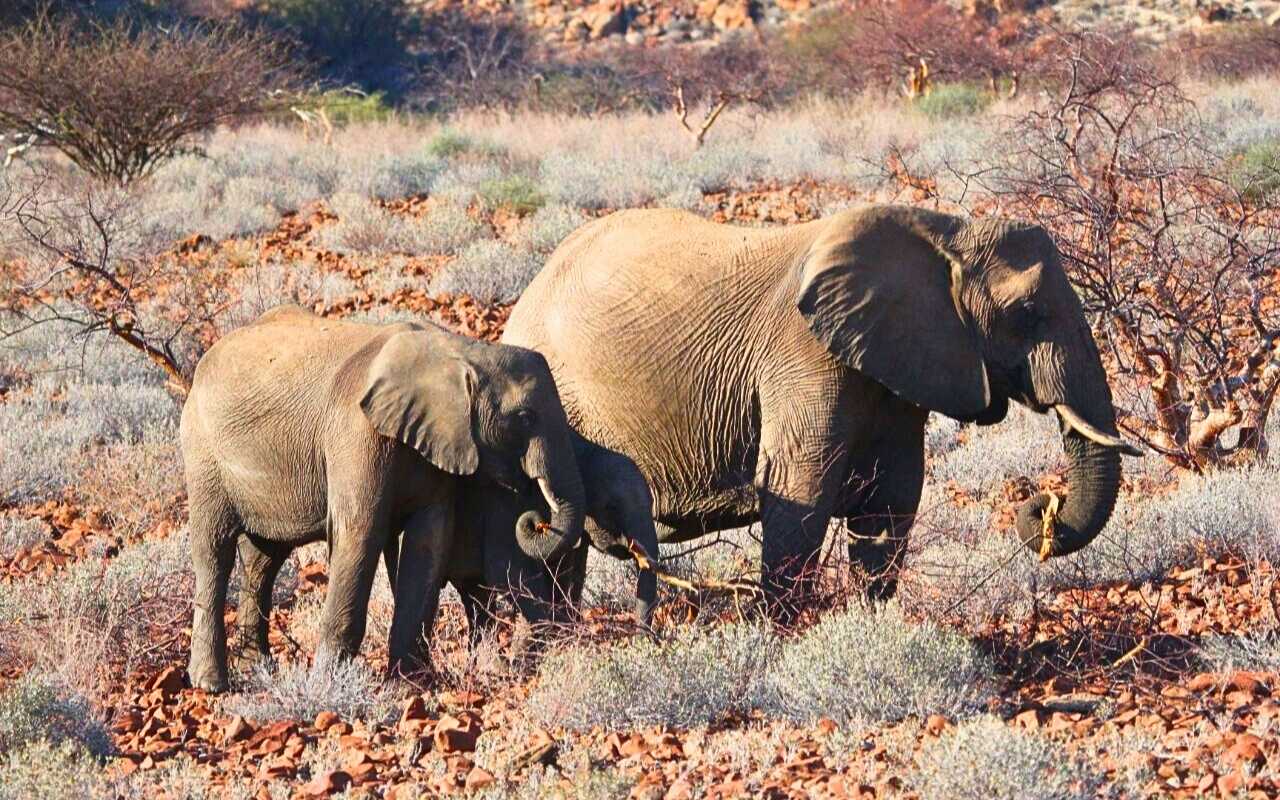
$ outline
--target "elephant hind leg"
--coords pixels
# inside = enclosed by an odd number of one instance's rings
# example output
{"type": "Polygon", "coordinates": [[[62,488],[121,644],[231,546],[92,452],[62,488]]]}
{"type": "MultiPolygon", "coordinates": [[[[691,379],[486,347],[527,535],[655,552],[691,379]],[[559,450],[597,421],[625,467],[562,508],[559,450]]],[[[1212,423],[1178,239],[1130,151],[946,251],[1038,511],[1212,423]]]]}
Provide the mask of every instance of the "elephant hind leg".
{"type": "Polygon", "coordinates": [[[205,487],[193,490],[189,508],[189,537],[195,581],[190,661],[188,671],[192,685],[210,692],[220,692],[228,689],[227,640],[224,615],[229,581],[235,561],[237,537],[241,531],[238,518],[232,506],[219,489],[205,487]]]}
{"type": "Polygon", "coordinates": [[[239,540],[238,549],[242,572],[242,581],[237,618],[239,637],[237,649],[238,658],[243,666],[249,666],[270,658],[268,631],[275,581],[291,550],[290,546],[271,543],[250,535],[242,535],[239,540]]]}

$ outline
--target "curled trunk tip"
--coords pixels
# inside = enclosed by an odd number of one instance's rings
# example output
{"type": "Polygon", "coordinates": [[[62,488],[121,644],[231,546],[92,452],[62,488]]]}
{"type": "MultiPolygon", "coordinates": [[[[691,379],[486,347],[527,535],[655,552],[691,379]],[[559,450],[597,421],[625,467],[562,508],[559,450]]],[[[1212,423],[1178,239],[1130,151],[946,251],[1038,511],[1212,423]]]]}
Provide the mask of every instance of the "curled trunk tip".
{"type": "Polygon", "coordinates": [[[1016,525],[1019,536],[1027,547],[1045,557],[1057,557],[1071,554],[1088,545],[1099,534],[1110,518],[1118,493],[1120,478],[1120,451],[1087,438],[1074,430],[1069,430],[1063,437],[1064,447],[1070,463],[1068,474],[1068,494],[1063,498],[1056,513],[1049,516],[1052,523],[1047,542],[1045,535],[1046,512],[1054,501],[1048,493],[1038,494],[1019,507],[1016,525]]]}

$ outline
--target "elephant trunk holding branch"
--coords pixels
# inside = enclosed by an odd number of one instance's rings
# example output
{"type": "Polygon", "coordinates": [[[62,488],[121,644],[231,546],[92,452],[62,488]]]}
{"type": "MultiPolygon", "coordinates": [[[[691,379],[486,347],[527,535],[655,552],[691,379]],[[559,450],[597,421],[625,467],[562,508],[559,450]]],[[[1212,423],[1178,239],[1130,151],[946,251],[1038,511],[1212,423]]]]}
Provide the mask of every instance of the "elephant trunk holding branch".
{"type": "Polygon", "coordinates": [[[582,435],[634,459],[650,485],[661,540],[678,541],[760,520],[764,586],[779,613],[788,615],[782,596],[811,586],[814,564],[831,516],[844,517],[852,561],[868,573],[870,594],[889,596],[920,497],[924,473],[923,432],[929,411],[985,425],[1000,422],[1013,399],[1038,412],[1057,411],[1070,464],[1069,494],[1055,514],[1049,496],[1037,495],[1020,510],[1017,529],[1028,545],[1044,556],[1063,556],[1088,544],[1106,524],[1118,493],[1121,453],[1138,451],[1119,438],[1107,379],[1086,320],[1050,236],[1039,227],[994,218],[968,219],[908,207],[871,205],[788,228],[748,229],[711,223],[685,211],[627,210],[589,223],[566,238],[514,307],[503,341],[536,349],[548,358],[572,426],[582,435]]]}
{"type": "MultiPolygon", "coordinates": [[[[508,593],[525,619],[535,624],[554,618],[555,608],[565,603],[577,604],[581,599],[588,549],[586,540],[564,557],[546,562],[532,558],[511,546],[513,526],[518,533],[517,541],[534,534],[549,509],[534,493],[515,494],[499,486],[473,481],[464,488],[459,505],[457,529],[474,533],[455,542],[454,553],[444,575],[460,592],[474,639],[492,624],[494,593],[508,593]]],[[[652,497],[641,472],[631,459],[574,435],[574,452],[584,483],[586,516],[585,529],[596,549],[619,559],[633,561],[632,544],[656,562],[658,554],[657,534],[652,515],[652,497]]],[[[635,589],[635,614],[640,623],[647,624],[657,597],[657,575],[650,569],[639,569],[635,589]]]]}
{"type": "Polygon", "coordinates": [[[223,607],[238,544],[247,577],[238,616],[250,655],[266,655],[266,623],[274,577],[292,548],[323,539],[328,542],[330,573],[319,656],[351,656],[363,640],[369,594],[379,555],[399,536],[393,618],[388,646],[392,671],[424,664],[423,638],[434,618],[442,569],[453,544],[455,504],[461,482],[484,478],[519,491],[536,482],[553,510],[550,525],[524,544],[535,558],[558,558],[575,547],[583,532],[584,498],[567,423],[548,367],[541,355],[522,348],[477,342],[428,325],[375,326],[319,318],[298,307],[281,307],[223,338],[201,359],[181,419],[181,436],[190,508],[190,538],[196,579],[190,676],[194,685],[216,692],[227,688],[227,665],[223,607]]]}

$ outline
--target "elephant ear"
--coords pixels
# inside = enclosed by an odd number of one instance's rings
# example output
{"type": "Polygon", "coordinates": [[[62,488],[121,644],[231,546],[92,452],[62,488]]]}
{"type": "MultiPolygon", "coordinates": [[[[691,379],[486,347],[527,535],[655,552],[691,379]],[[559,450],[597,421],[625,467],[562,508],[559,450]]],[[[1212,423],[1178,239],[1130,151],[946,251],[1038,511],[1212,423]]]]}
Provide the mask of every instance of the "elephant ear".
{"type": "Polygon", "coordinates": [[[816,337],[840,360],[882,384],[910,403],[959,419],[972,419],[990,405],[990,388],[978,340],[958,299],[964,266],[943,244],[946,229],[952,218],[894,206],[848,211],[830,219],[803,257],[797,305],[816,337]]]}
{"type": "Polygon", "coordinates": [[[473,409],[477,380],[474,370],[431,331],[412,330],[395,334],[384,343],[370,364],[360,406],[377,433],[410,445],[436,466],[452,474],[467,475],[475,473],[479,464],[479,453],[473,434],[473,409]]]}

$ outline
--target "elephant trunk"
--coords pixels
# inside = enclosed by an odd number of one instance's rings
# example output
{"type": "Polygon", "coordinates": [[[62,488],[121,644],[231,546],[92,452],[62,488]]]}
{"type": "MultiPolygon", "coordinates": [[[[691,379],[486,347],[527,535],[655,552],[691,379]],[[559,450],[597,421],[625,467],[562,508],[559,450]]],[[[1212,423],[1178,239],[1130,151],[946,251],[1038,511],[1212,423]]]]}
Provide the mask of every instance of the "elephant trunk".
{"type": "MultiPolygon", "coordinates": [[[[565,555],[579,543],[584,532],[585,510],[585,493],[577,467],[570,455],[569,463],[549,461],[541,452],[531,455],[526,464],[526,470],[536,481],[550,512],[549,519],[538,511],[528,511],[521,515],[516,524],[516,539],[521,550],[530,557],[542,560],[553,560],[565,555]]],[[[567,446],[557,452],[572,453],[567,446]]]]}
{"type": "Polygon", "coordinates": [[[1063,434],[1064,449],[1069,459],[1068,494],[1055,513],[1048,513],[1053,501],[1049,494],[1042,492],[1023,504],[1018,513],[1017,528],[1019,536],[1028,547],[1047,558],[1071,554],[1091,543],[1106,524],[1114,508],[1120,482],[1120,447],[1098,443],[1068,425],[1063,434]],[[1046,518],[1052,522],[1049,542],[1045,542],[1046,518]]]}

